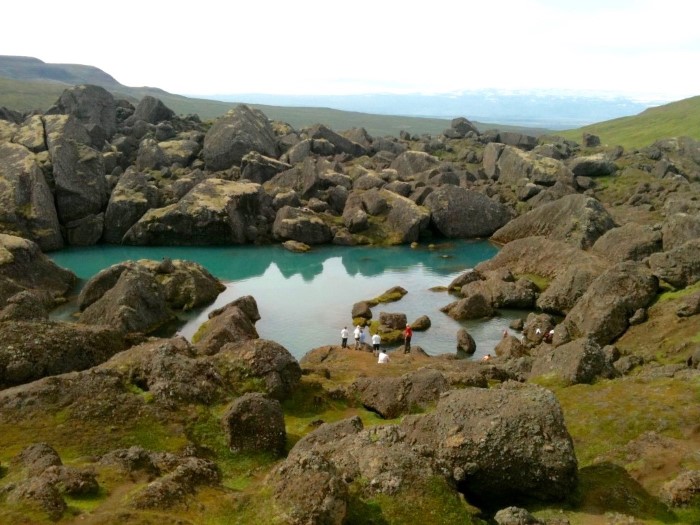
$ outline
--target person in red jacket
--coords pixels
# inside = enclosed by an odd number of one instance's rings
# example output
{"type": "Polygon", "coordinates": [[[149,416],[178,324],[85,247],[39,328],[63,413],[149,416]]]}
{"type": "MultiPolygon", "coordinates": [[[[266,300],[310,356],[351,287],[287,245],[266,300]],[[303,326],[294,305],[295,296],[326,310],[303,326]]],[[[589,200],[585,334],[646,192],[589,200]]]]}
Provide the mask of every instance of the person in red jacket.
{"type": "Polygon", "coordinates": [[[403,333],[404,341],[404,353],[410,353],[411,347],[411,340],[413,333],[411,328],[409,324],[407,324],[405,329],[403,333]]]}

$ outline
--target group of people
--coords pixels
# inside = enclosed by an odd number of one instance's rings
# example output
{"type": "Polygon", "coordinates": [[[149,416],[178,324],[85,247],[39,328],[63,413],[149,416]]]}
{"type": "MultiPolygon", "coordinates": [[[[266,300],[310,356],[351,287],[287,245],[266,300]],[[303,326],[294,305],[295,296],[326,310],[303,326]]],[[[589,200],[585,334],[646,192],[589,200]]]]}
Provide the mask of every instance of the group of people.
{"type": "MultiPolygon", "coordinates": [[[[381,337],[377,332],[371,336],[371,339],[374,355],[378,357],[378,364],[388,363],[390,360],[389,356],[384,351],[380,350],[381,337]]],[[[364,345],[369,330],[368,326],[362,327],[357,324],[353,332],[355,343],[355,349],[358,350],[364,345]]],[[[404,353],[410,353],[411,347],[411,341],[413,333],[411,326],[408,324],[403,332],[404,346],[404,353]]],[[[348,348],[348,344],[349,332],[346,325],[341,331],[341,348],[348,348]]]]}

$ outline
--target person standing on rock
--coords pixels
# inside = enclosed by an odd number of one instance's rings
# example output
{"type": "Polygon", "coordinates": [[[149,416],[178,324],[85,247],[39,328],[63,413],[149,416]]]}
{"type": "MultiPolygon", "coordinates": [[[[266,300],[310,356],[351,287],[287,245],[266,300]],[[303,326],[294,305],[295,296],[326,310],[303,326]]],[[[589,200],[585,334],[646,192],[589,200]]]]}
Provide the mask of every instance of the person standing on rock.
{"type": "Polygon", "coordinates": [[[374,355],[378,355],[381,339],[380,335],[376,332],[372,337],[373,351],[374,355]]]}
{"type": "Polygon", "coordinates": [[[354,331],[355,347],[356,351],[360,349],[360,342],[361,328],[359,324],[355,327],[354,331]]]}
{"type": "Polygon", "coordinates": [[[347,342],[349,333],[346,326],[341,331],[341,347],[343,348],[347,348],[347,342]]]}
{"type": "Polygon", "coordinates": [[[411,340],[413,333],[411,327],[408,323],[403,333],[404,341],[404,353],[410,353],[411,347],[411,340]]]}

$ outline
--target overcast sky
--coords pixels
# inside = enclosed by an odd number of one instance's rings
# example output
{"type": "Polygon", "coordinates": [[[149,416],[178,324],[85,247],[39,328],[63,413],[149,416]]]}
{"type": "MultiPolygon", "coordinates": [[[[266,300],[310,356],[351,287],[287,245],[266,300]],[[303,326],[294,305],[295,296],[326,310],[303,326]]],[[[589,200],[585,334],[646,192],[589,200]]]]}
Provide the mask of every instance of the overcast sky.
{"type": "Polygon", "coordinates": [[[700,94],[700,4],[693,0],[634,1],[630,0],[421,0],[246,0],[240,1],[121,0],[114,2],[75,0],[10,1],[3,3],[0,54],[32,56],[51,63],[77,63],[97,66],[128,86],[156,86],[171,92],[189,95],[257,93],[291,94],[408,93],[446,93],[488,88],[508,90],[547,89],[618,93],[643,99],[674,100],[700,94]]]}

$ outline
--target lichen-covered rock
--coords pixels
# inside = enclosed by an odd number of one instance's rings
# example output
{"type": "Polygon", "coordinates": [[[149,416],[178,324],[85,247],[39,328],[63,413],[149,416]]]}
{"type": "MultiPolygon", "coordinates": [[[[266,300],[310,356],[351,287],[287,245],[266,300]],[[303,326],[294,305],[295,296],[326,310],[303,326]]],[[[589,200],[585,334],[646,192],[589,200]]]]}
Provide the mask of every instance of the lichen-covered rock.
{"type": "Polygon", "coordinates": [[[60,249],[64,245],[53,197],[34,155],[25,147],[7,142],[0,144],[0,232],[15,235],[33,240],[45,251],[60,249]]]}
{"type": "Polygon", "coordinates": [[[268,480],[268,484],[272,487],[275,501],[283,522],[298,525],[310,524],[341,525],[345,522],[349,497],[348,487],[331,462],[315,451],[311,451],[288,459],[274,469],[268,480]]]}
{"type": "Polygon", "coordinates": [[[592,246],[591,251],[598,254],[614,263],[621,262],[628,260],[640,261],[653,253],[662,251],[662,233],[650,226],[630,222],[621,226],[607,231],[592,246]]]}
{"type": "Polygon", "coordinates": [[[360,378],[353,382],[348,390],[351,396],[355,396],[366,408],[375,412],[387,419],[392,419],[418,408],[425,408],[438,400],[441,394],[447,390],[449,386],[445,378],[439,371],[425,368],[418,371],[403,375],[399,378],[393,377],[360,378]]]}
{"type": "Polygon", "coordinates": [[[578,339],[564,345],[545,351],[539,352],[532,363],[530,377],[549,376],[554,376],[567,384],[591,383],[596,379],[602,377],[609,378],[617,375],[601,349],[596,343],[586,339],[578,339]]]}
{"type": "Polygon", "coordinates": [[[500,388],[471,388],[450,391],[441,398],[435,410],[427,415],[406,417],[399,427],[407,433],[406,442],[411,445],[425,447],[446,470],[466,495],[497,505],[508,504],[521,496],[545,500],[561,500],[571,493],[577,482],[577,463],[571,438],[565,426],[562,411],[554,395],[543,388],[515,383],[506,383],[500,388]]]}
{"type": "Polygon", "coordinates": [[[260,393],[248,393],[237,399],[229,406],[222,418],[222,425],[230,450],[235,453],[258,452],[268,452],[278,455],[283,453],[286,442],[284,415],[279,401],[272,399],[260,393]]]}
{"type": "Polygon", "coordinates": [[[159,122],[171,120],[175,113],[169,108],[159,99],[149,95],[145,95],[139,102],[135,109],[134,114],[128,118],[128,123],[132,124],[138,121],[142,121],[151,124],[158,124],[159,122]]]}
{"type": "Polygon", "coordinates": [[[256,240],[259,235],[265,236],[267,225],[260,229],[258,222],[260,216],[266,217],[269,199],[258,184],[222,180],[213,178],[202,181],[176,203],[162,208],[150,209],[127,231],[122,240],[125,244],[148,245],[199,245],[240,244],[256,240]]]}
{"type": "Polygon", "coordinates": [[[175,315],[168,305],[163,288],[154,277],[152,273],[140,266],[134,265],[126,268],[118,277],[117,282],[97,300],[93,302],[83,310],[80,316],[80,322],[85,324],[109,326],[122,333],[140,332],[147,333],[154,331],[166,323],[174,319],[175,315]]]}
{"type": "Polygon", "coordinates": [[[256,151],[268,157],[277,157],[277,150],[274,133],[269,121],[260,111],[252,110],[244,105],[238,105],[224,116],[216,120],[206,134],[202,152],[207,168],[213,171],[226,170],[232,166],[239,165],[244,157],[252,151],[256,151]]]}
{"type": "Polygon", "coordinates": [[[679,475],[674,479],[664,484],[660,491],[662,499],[668,504],[675,507],[681,507],[690,505],[700,500],[700,471],[696,470],[686,470],[679,475]]]}
{"type": "Polygon", "coordinates": [[[505,206],[476,191],[450,185],[445,185],[436,189],[425,198],[424,205],[431,211],[431,222],[442,235],[452,238],[464,238],[487,237],[491,235],[508,222],[512,216],[512,212],[505,206]]]}
{"type": "Polygon", "coordinates": [[[505,244],[517,239],[534,236],[544,236],[550,239],[564,241],[580,248],[590,248],[600,236],[615,226],[613,219],[600,202],[593,198],[578,194],[568,195],[550,203],[544,204],[514,219],[493,234],[491,239],[496,242],[505,244]]]}
{"type": "Polygon", "coordinates": [[[0,388],[27,383],[43,377],[55,375],[77,370],[84,370],[102,363],[127,347],[122,336],[114,330],[106,327],[96,327],[79,324],[53,321],[2,321],[0,325],[1,340],[0,345],[0,388]]]}
{"type": "Polygon", "coordinates": [[[572,159],[569,163],[569,167],[575,176],[596,177],[608,176],[614,174],[617,170],[615,163],[608,159],[604,153],[583,156],[578,156],[572,159]]]}
{"type": "Polygon", "coordinates": [[[49,307],[53,305],[53,299],[48,293],[25,290],[14,295],[8,299],[5,307],[0,307],[0,321],[38,321],[47,320],[49,316],[49,307]]]}
{"type": "Polygon", "coordinates": [[[260,379],[263,383],[264,392],[271,397],[282,401],[290,396],[298,385],[301,378],[301,369],[297,361],[286,348],[276,342],[262,339],[253,339],[240,343],[230,343],[223,346],[218,353],[213,356],[211,360],[224,379],[234,387],[243,382],[249,380],[260,379]]]}
{"type": "Polygon", "coordinates": [[[279,240],[293,240],[311,245],[328,243],[332,240],[333,236],[332,232],[329,226],[318,216],[313,212],[287,206],[283,206],[277,213],[272,229],[273,236],[279,240]]]}
{"type": "Polygon", "coordinates": [[[196,335],[196,347],[201,354],[212,355],[216,353],[227,343],[239,343],[259,337],[254,325],[260,318],[255,299],[250,296],[244,296],[223,307],[210,312],[208,321],[200,327],[196,335]]]}
{"type": "Polygon", "coordinates": [[[91,135],[92,143],[96,148],[102,148],[105,141],[111,139],[117,129],[116,114],[116,103],[112,94],[103,87],[95,85],[79,85],[68,88],[64,91],[56,102],[46,113],[47,115],[58,114],[70,115],[79,121],[91,135]]]}
{"type": "Polygon", "coordinates": [[[556,345],[582,337],[589,338],[601,345],[608,344],[621,335],[629,327],[629,319],[639,308],[646,307],[656,296],[658,289],[658,280],[644,264],[630,261],[618,264],[600,275],[590,286],[568,314],[563,323],[556,327],[554,341],[556,345]]]}
{"type": "Polygon", "coordinates": [[[700,251],[700,239],[695,239],[687,242],[678,247],[666,252],[655,253],[650,256],[648,260],[649,266],[654,274],[660,279],[668,283],[677,288],[684,288],[693,284],[700,280],[700,257],[697,256],[700,251]]]}

